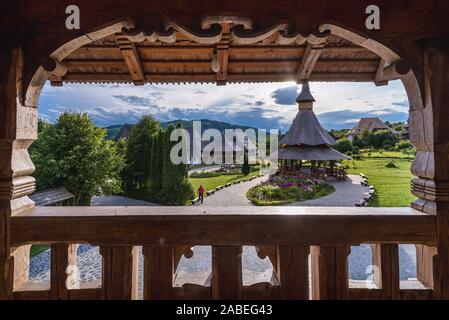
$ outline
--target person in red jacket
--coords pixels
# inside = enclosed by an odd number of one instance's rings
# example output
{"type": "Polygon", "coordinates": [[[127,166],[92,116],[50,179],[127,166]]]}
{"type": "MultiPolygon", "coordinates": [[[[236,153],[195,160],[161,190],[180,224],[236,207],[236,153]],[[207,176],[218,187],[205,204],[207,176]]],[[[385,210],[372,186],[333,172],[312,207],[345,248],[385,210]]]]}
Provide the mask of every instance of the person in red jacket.
{"type": "Polygon", "coordinates": [[[198,189],[198,195],[199,195],[198,199],[198,203],[201,203],[199,202],[203,203],[204,193],[205,190],[204,189],[202,185],[200,185],[200,187],[198,189]]]}

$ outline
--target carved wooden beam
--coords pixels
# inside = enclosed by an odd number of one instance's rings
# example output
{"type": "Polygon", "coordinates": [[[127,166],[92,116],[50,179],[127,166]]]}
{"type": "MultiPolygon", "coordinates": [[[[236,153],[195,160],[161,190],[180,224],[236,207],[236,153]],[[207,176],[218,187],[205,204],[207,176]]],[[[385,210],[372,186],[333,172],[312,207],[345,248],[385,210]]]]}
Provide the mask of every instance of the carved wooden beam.
{"type": "Polygon", "coordinates": [[[132,80],[135,85],[145,85],[145,76],[141,64],[137,51],[134,44],[130,41],[122,34],[116,34],[116,41],[120,49],[120,51],[123,57],[128,69],[132,80]]]}
{"type": "Polygon", "coordinates": [[[217,85],[226,85],[227,77],[228,73],[229,55],[229,51],[230,29],[230,24],[222,24],[223,33],[222,38],[220,42],[216,46],[216,52],[218,60],[220,67],[219,71],[217,73],[217,85]]]}
{"type": "Polygon", "coordinates": [[[379,67],[374,81],[376,86],[388,85],[388,81],[395,80],[399,79],[406,75],[411,69],[404,63],[402,61],[398,61],[386,66],[386,62],[382,59],[379,64],[379,67]]]}
{"type": "Polygon", "coordinates": [[[56,60],[51,58],[47,58],[42,61],[42,65],[45,71],[49,73],[49,75],[48,79],[49,79],[52,86],[61,86],[63,85],[62,80],[63,76],[67,73],[67,69],[66,65],[56,60]]]}
{"type": "Polygon", "coordinates": [[[301,83],[309,79],[310,79],[313,69],[325,45],[315,45],[308,43],[301,62],[298,68],[297,73],[297,83],[301,83]]]}

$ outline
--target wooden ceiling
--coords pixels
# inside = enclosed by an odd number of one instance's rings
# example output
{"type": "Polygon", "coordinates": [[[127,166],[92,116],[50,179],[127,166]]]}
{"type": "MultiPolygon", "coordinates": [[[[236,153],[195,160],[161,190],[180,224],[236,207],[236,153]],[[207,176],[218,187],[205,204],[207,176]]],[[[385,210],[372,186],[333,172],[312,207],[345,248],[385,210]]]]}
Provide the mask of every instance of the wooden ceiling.
{"type": "Polygon", "coordinates": [[[303,36],[299,33],[289,32],[286,25],[278,25],[269,30],[258,32],[252,32],[251,25],[223,22],[215,23],[219,28],[212,29],[210,24],[206,27],[203,19],[202,29],[210,28],[206,31],[193,32],[173,23],[162,32],[149,33],[139,30],[126,30],[79,48],[70,54],[61,62],[67,71],[62,75],[50,75],[51,84],[57,86],[65,82],[93,83],[98,82],[112,82],[133,83],[137,85],[148,83],[216,83],[220,85],[228,83],[253,82],[304,81],[373,81],[377,84],[385,84],[385,80],[380,77],[383,65],[380,57],[368,50],[330,33],[320,33],[303,36]],[[213,71],[212,61],[215,54],[219,67],[213,71]]]}

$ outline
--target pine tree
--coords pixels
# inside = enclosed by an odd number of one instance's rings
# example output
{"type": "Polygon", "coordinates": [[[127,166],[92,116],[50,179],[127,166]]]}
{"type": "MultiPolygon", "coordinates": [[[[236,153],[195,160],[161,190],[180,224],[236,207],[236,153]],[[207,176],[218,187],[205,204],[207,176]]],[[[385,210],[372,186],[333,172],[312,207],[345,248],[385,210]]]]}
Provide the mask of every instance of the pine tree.
{"type": "Polygon", "coordinates": [[[150,168],[151,173],[150,180],[151,192],[151,196],[152,200],[156,202],[160,202],[161,191],[162,185],[162,159],[163,155],[162,152],[162,148],[161,148],[164,136],[163,131],[159,131],[159,132],[151,138],[153,139],[152,146],[152,154],[150,168]]]}
{"type": "Polygon", "coordinates": [[[170,136],[174,129],[173,125],[169,125],[164,134],[163,149],[163,163],[162,171],[163,175],[162,182],[162,193],[161,200],[163,204],[172,205],[184,205],[186,201],[194,197],[194,193],[187,177],[188,168],[187,164],[174,164],[170,158],[170,152],[173,146],[180,141],[170,141],[170,136]]]}
{"type": "Polygon", "coordinates": [[[242,171],[242,174],[247,175],[250,173],[250,166],[248,160],[248,152],[247,148],[245,148],[244,153],[244,163],[243,163],[241,171],[242,171]]]}
{"type": "Polygon", "coordinates": [[[159,131],[159,123],[150,115],[144,115],[138,122],[131,132],[127,142],[127,147],[125,157],[125,168],[122,173],[123,188],[126,194],[132,196],[140,198],[148,198],[149,163],[150,151],[151,151],[149,143],[150,138],[159,131]]]}
{"type": "Polygon", "coordinates": [[[163,167],[162,190],[162,194],[161,199],[164,204],[173,205],[176,201],[176,196],[175,189],[176,191],[177,178],[178,174],[176,165],[174,165],[170,158],[170,152],[172,148],[176,142],[170,141],[170,136],[174,129],[173,125],[169,125],[166,130],[164,135],[163,148],[163,167]]]}

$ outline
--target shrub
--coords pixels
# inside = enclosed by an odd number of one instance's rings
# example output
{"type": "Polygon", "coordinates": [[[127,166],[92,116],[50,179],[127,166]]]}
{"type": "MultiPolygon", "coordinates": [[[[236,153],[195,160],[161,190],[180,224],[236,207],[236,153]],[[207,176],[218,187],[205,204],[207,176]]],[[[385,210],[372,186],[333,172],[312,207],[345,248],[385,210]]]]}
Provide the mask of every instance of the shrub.
{"type": "Polygon", "coordinates": [[[290,203],[292,202],[318,198],[329,194],[336,190],[333,187],[320,181],[304,179],[290,179],[288,180],[282,177],[276,177],[269,182],[255,187],[254,187],[247,192],[247,197],[256,205],[262,206],[269,205],[280,205],[290,203]]]}
{"type": "Polygon", "coordinates": [[[335,149],[340,152],[343,153],[351,152],[353,150],[353,146],[350,140],[346,138],[338,139],[335,145],[335,149]]]}
{"type": "Polygon", "coordinates": [[[390,163],[387,163],[385,167],[390,168],[398,168],[396,164],[392,161],[388,162],[390,163]]]}

